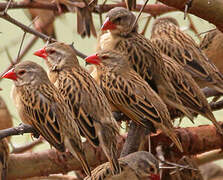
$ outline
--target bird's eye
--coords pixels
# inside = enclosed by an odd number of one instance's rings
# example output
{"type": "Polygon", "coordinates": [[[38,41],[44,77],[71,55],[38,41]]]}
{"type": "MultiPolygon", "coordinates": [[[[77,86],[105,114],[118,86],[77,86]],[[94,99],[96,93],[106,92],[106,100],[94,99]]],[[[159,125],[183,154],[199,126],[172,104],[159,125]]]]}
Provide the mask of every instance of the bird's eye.
{"type": "Polygon", "coordinates": [[[155,168],[151,166],[150,169],[149,167],[150,172],[154,173],[155,172],[155,168]]]}
{"type": "Polygon", "coordinates": [[[114,20],[116,23],[121,21],[121,17],[119,17],[114,20]]]}
{"type": "Polygon", "coordinates": [[[103,59],[107,59],[110,58],[106,55],[103,55],[102,57],[103,59]]]}
{"type": "Polygon", "coordinates": [[[27,72],[24,70],[20,70],[18,73],[18,75],[22,76],[23,75],[27,72]]]}
{"type": "Polygon", "coordinates": [[[48,54],[52,54],[55,53],[55,50],[50,50],[49,49],[48,54]]]}

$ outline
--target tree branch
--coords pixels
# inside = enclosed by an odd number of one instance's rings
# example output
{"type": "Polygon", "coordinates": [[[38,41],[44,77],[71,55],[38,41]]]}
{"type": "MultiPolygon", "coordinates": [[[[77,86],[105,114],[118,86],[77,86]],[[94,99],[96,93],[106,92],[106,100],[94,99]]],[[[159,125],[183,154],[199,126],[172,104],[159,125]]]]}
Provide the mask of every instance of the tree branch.
{"type": "MultiPolygon", "coordinates": [[[[81,166],[79,162],[68,153],[60,153],[53,149],[41,152],[35,153],[11,154],[9,158],[9,171],[8,175],[9,179],[14,179],[31,177],[36,176],[46,176],[50,174],[60,173],[64,173],[68,172],[72,170],[80,170],[81,166]]],[[[169,138],[162,133],[151,136],[151,142],[152,152],[154,153],[157,146],[162,145],[164,152],[166,156],[165,159],[168,160],[169,152],[173,152],[177,155],[175,157],[180,159],[184,155],[194,155],[217,149],[221,148],[223,145],[223,141],[221,135],[218,134],[215,127],[211,125],[204,125],[204,126],[184,128],[176,129],[176,132],[181,142],[185,152],[180,153],[169,138]]],[[[91,167],[94,167],[106,161],[108,161],[100,148],[94,149],[88,142],[84,142],[84,147],[86,154],[87,159],[91,167]]],[[[118,137],[118,145],[119,153],[122,148],[124,143],[125,137],[118,137]]],[[[148,144],[145,143],[144,150],[148,150],[148,144]]],[[[144,142],[148,142],[148,135],[147,138],[144,142]]]]}
{"type": "Polygon", "coordinates": [[[36,134],[36,130],[31,126],[26,124],[20,124],[19,126],[11,128],[0,130],[0,139],[10,136],[17,135],[23,135],[25,133],[31,133],[36,134]]]}
{"type": "MultiPolygon", "coordinates": [[[[188,11],[188,12],[197,16],[210,22],[211,23],[215,24],[218,28],[220,30],[223,32],[223,25],[222,21],[223,17],[223,1],[221,0],[209,1],[211,0],[193,0],[191,6],[188,11]]],[[[158,0],[161,2],[169,6],[174,7],[182,11],[184,11],[185,5],[188,1],[189,0],[158,0]]]]}

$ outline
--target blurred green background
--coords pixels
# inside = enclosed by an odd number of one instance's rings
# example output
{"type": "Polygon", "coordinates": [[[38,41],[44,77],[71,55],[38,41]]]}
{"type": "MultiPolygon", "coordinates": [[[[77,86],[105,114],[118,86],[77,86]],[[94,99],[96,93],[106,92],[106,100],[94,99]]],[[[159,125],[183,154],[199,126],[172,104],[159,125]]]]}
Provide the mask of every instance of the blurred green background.
{"type": "MultiPolygon", "coordinates": [[[[76,26],[76,14],[68,13],[59,17],[58,17],[54,23],[57,37],[59,41],[62,41],[68,43],[74,42],[74,47],[87,55],[93,53],[96,47],[96,40],[94,37],[82,39],[77,33],[76,26]]],[[[2,72],[11,64],[5,51],[6,46],[9,52],[13,59],[17,57],[18,52],[19,48],[22,38],[24,32],[19,28],[12,24],[0,18],[0,53],[1,57],[0,62],[0,72],[2,72]]],[[[11,91],[12,81],[4,79],[0,81],[0,87],[4,90],[0,91],[0,95],[4,98],[13,117],[15,127],[21,123],[10,95],[11,91]]],[[[27,54],[22,60],[31,60],[36,62],[43,66],[46,70],[46,67],[43,60],[33,55],[33,51],[43,47],[44,43],[40,38],[32,49],[27,54]]],[[[191,15],[192,18],[199,33],[206,31],[215,27],[215,26],[211,24],[206,21],[191,15]]],[[[24,24],[29,25],[30,21],[25,11],[16,9],[18,10],[9,10],[8,13],[13,17],[24,24]]],[[[31,136],[26,134],[22,136],[13,136],[12,142],[15,146],[19,146],[23,145],[28,142],[32,141],[31,136]]],[[[180,25],[183,29],[187,29],[189,23],[187,19],[185,21],[183,18],[183,13],[178,12],[170,13],[162,15],[164,16],[171,16],[176,17],[180,25]]],[[[193,125],[188,119],[184,118],[181,126],[187,127],[188,126],[195,126],[203,124],[207,124],[210,122],[200,116],[195,120],[196,124],[193,125]]],[[[139,30],[140,32],[143,28],[149,14],[142,14],[139,20],[139,30]]],[[[100,27],[99,20],[99,16],[94,14],[94,21],[97,32],[99,31],[100,27]]],[[[48,144],[44,142],[44,144],[37,146],[35,150],[39,150],[49,148],[48,144]]],[[[27,46],[26,45],[33,36],[27,33],[23,47],[27,46]]],[[[214,113],[218,121],[220,121],[222,114],[222,110],[214,113]]],[[[187,34],[188,32],[199,44],[199,40],[193,32],[186,30],[187,34]]],[[[150,31],[153,20],[151,20],[150,24],[147,30],[146,36],[149,37],[150,35],[150,31]]],[[[82,59],[80,59],[80,63],[84,64],[82,59]]],[[[223,162],[217,162],[223,165],[223,162]]],[[[150,3],[155,2],[151,0],[150,3]]],[[[104,15],[103,18],[104,21],[104,15]]]]}

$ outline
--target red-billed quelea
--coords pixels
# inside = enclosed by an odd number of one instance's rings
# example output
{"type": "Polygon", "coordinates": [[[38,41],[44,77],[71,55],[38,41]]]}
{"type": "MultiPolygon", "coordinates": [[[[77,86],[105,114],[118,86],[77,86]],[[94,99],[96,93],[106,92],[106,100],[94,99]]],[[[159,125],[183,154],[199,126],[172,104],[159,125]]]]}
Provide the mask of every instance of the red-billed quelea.
{"type": "Polygon", "coordinates": [[[170,57],[177,62],[187,70],[192,76],[201,88],[207,86],[213,88],[218,91],[223,93],[223,76],[220,72],[211,61],[207,57],[191,37],[185,33],[181,31],[176,20],[170,17],[163,17],[165,18],[160,18],[155,21],[153,25],[152,31],[151,40],[162,52],[170,57]]]}
{"type": "Polygon", "coordinates": [[[117,52],[113,51],[101,51],[96,54],[87,57],[86,60],[87,63],[95,64],[97,68],[97,75],[96,79],[98,83],[104,92],[106,96],[112,105],[122,112],[131,119],[138,124],[146,128],[151,132],[156,132],[157,128],[161,129],[164,133],[166,133],[171,140],[175,143],[179,150],[183,151],[181,144],[174,131],[169,114],[168,110],[166,106],[162,100],[152,88],[129,66],[126,58],[121,54],[117,52]]]}
{"type": "Polygon", "coordinates": [[[117,124],[112,114],[110,106],[108,101],[105,96],[103,92],[89,73],[80,66],[74,51],[70,46],[59,42],[55,42],[57,43],[50,44],[34,54],[44,58],[49,69],[49,77],[51,81],[57,86],[60,92],[65,98],[71,110],[76,118],[80,131],[89,141],[93,146],[101,146],[109,161],[114,174],[116,174],[120,172],[118,161],[118,157],[116,147],[117,142],[116,137],[119,133],[119,129],[117,124]]]}
{"type": "Polygon", "coordinates": [[[132,153],[124,157],[119,159],[120,166],[122,170],[120,174],[116,175],[113,175],[108,163],[105,163],[95,168],[92,172],[92,177],[87,177],[83,180],[128,180],[126,179],[133,180],[160,180],[159,171],[159,163],[158,161],[151,153],[143,151],[137,151],[139,152],[132,153]]]}
{"type": "Polygon", "coordinates": [[[168,75],[172,81],[171,81],[178,95],[184,106],[188,108],[191,111],[202,115],[211,121],[216,127],[219,133],[223,134],[223,131],[221,127],[216,120],[212,112],[207,100],[205,96],[197,84],[188,72],[184,70],[184,68],[176,62],[172,60],[169,56],[167,56],[164,54],[162,54],[163,59],[167,70],[168,75]]]}
{"type": "Polygon", "coordinates": [[[215,29],[206,34],[202,40],[200,44],[200,47],[201,49],[210,60],[214,63],[221,73],[223,73],[223,61],[222,63],[223,55],[223,33],[217,29],[215,29]]]}
{"type": "Polygon", "coordinates": [[[2,78],[12,79],[14,82],[13,97],[18,111],[22,121],[27,124],[32,125],[38,133],[44,137],[48,142],[58,150],[64,152],[67,148],[71,154],[79,159],[86,174],[91,175],[90,169],[87,163],[84,151],[82,145],[81,139],[78,127],[74,120],[74,117],[66,104],[64,99],[57,90],[55,86],[49,81],[47,74],[43,68],[37,64],[33,62],[29,61],[25,61],[18,64],[13,68],[3,75],[2,78]]]}
{"type": "Polygon", "coordinates": [[[138,25],[136,24],[134,25],[136,17],[133,13],[124,8],[118,7],[109,11],[106,16],[106,19],[101,29],[103,31],[109,31],[102,34],[99,38],[97,46],[97,50],[114,50],[119,52],[123,54],[127,57],[129,63],[132,67],[159,95],[166,104],[171,107],[179,110],[182,112],[192,120],[193,117],[187,108],[183,106],[183,105],[176,93],[176,92],[168,76],[160,53],[151,42],[142,35],[137,32],[138,25]]]}

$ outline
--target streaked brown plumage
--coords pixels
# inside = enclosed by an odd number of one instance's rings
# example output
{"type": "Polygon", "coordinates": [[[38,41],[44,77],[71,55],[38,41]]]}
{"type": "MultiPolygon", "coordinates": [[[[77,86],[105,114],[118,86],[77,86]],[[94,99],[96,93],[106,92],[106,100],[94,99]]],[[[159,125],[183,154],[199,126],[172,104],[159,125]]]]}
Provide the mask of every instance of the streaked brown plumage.
{"type": "Polygon", "coordinates": [[[207,57],[214,63],[221,73],[223,73],[223,38],[223,33],[217,29],[212,31],[208,33],[207,33],[203,39],[200,44],[200,47],[207,57]]]}
{"type": "Polygon", "coordinates": [[[139,151],[139,152],[132,153],[124,157],[119,159],[120,165],[122,169],[121,173],[117,175],[113,175],[109,167],[109,163],[105,163],[95,168],[92,172],[92,177],[87,177],[83,180],[135,180],[160,180],[159,173],[159,165],[158,161],[151,153],[143,151],[139,151]]]}
{"type": "Polygon", "coordinates": [[[132,27],[134,23],[136,18],[134,14],[126,9],[124,8],[118,7],[108,11],[105,22],[102,28],[103,31],[107,30],[110,32],[102,34],[99,38],[98,45],[98,50],[115,50],[126,55],[130,64],[136,72],[140,74],[143,79],[147,81],[147,82],[159,95],[166,104],[181,111],[186,115],[187,115],[192,121],[193,117],[189,111],[183,106],[172,85],[168,76],[161,56],[159,50],[157,50],[151,42],[142,35],[137,32],[137,23],[135,27],[132,27]]]}
{"type": "Polygon", "coordinates": [[[151,40],[156,46],[158,48],[164,53],[172,58],[185,68],[192,76],[196,81],[201,88],[206,86],[211,87],[215,89],[220,92],[223,92],[223,76],[211,61],[204,54],[199,47],[191,37],[179,29],[177,22],[174,18],[168,17],[163,17],[165,18],[160,18],[155,21],[153,25],[152,32],[151,40]]]}
{"type": "Polygon", "coordinates": [[[102,51],[94,55],[90,56],[86,58],[86,62],[98,65],[97,66],[97,81],[100,86],[104,92],[106,96],[112,105],[122,112],[138,124],[150,130],[150,132],[156,132],[156,128],[159,128],[170,137],[180,150],[182,150],[181,144],[174,132],[171,122],[168,110],[166,106],[161,99],[143,79],[129,66],[126,58],[121,54],[114,51],[102,51]]]}
{"type": "Polygon", "coordinates": [[[67,149],[71,152],[73,156],[77,157],[80,161],[86,174],[90,175],[90,170],[87,163],[82,145],[81,139],[78,127],[74,120],[74,117],[68,107],[65,103],[65,101],[56,88],[50,81],[47,76],[47,74],[42,67],[35,63],[30,61],[26,61],[18,64],[12,69],[2,76],[4,78],[8,78],[14,80],[14,88],[13,97],[18,111],[21,118],[24,123],[32,125],[40,135],[41,135],[53,146],[58,150],[63,152],[67,149]]]}
{"type": "Polygon", "coordinates": [[[191,111],[202,115],[212,121],[212,122],[216,127],[217,128],[219,133],[223,134],[223,131],[221,127],[216,120],[212,112],[207,100],[205,96],[199,87],[189,73],[185,71],[183,67],[173,60],[168,56],[164,54],[162,54],[165,66],[167,70],[168,75],[172,81],[172,83],[178,95],[184,106],[188,108],[191,111]]]}
{"type": "Polygon", "coordinates": [[[55,83],[58,88],[60,92],[65,98],[69,106],[76,118],[80,131],[89,141],[93,146],[101,146],[111,164],[112,169],[115,174],[120,172],[118,161],[118,157],[116,147],[117,142],[116,137],[119,133],[119,128],[112,114],[111,109],[107,100],[103,92],[89,73],[80,66],[77,59],[74,50],[70,46],[60,42],[56,42],[47,46],[44,48],[47,55],[46,62],[48,66],[49,70],[49,75],[51,82],[55,83]]]}
{"type": "Polygon", "coordinates": [[[7,140],[4,138],[5,139],[1,139],[0,142],[0,168],[1,176],[1,180],[6,180],[7,178],[8,170],[8,166],[9,152],[9,148],[7,140]]]}
{"type": "Polygon", "coordinates": [[[94,7],[94,3],[92,4],[88,4],[88,0],[56,0],[58,3],[63,4],[72,12],[76,12],[77,14],[77,32],[83,37],[87,36],[90,37],[91,33],[95,38],[97,36],[93,21],[92,14],[93,9],[94,7]],[[83,4],[81,7],[80,2],[84,3],[83,4]],[[79,6],[78,8],[78,4],[79,2],[79,6]],[[84,6],[87,5],[87,7],[84,6]]]}

